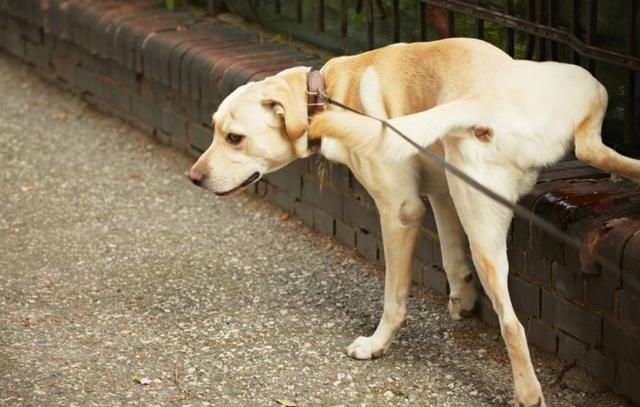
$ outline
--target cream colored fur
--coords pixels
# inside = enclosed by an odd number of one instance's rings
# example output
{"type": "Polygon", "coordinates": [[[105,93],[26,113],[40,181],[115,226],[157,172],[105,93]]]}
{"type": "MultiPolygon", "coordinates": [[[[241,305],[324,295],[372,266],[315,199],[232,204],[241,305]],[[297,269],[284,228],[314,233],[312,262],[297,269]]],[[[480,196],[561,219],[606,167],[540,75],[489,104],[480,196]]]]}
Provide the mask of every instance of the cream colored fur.
{"type": "MultiPolygon", "coordinates": [[[[274,77],[238,88],[220,106],[214,117],[215,139],[191,170],[192,179],[203,174],[202,185],[218,193],[242,190],[238,187],[253,173],[265,174],[311,154],[308,144],[309,137],[322,137],[320,153],[330,160],[346,164],[374,199],[380,213],[386,265],[383,315],[373,335],[360,337],[347,347],[347,353],[358,360],[379,357],[388,351],[398,329],[404,326],[415,242],[425,211],[420,195],[428,196],[437,223],[444,266],[450,288],[449,312],[457,320],[472,311],[478,299],[467,260],[464,232],[468,238],[476,271],[497,313],[513,371],[516,406],[545,406],[541,388],[533,369],[523,329],[512,308],[507,287],[508,265],[506,251],[506,234],[513,214],[420,156],[407,143],[382,128],[378,122],[333,108],[315,117],[307,129],[305,76],[310,68],[300,67],[285,70],[274,77]],[[231,144],[230,132],[244,136],[240,144],[231,144]]],[[[322,70],[329,96],[352,107],[381,118],[387,118],[410,137],[514,202],[534,185],[538,169],[559,160],[575,142],[577,156],[594,165],[634,179],[640,179],[640,164],[605,147],[600,140],[600,129],[607,102],[605,90],[587,71],[572,65],[515,61],[498,49],[480,40],[451,39],[427,43],[397,44],[358,55],[331,59],[322,70]]]]}

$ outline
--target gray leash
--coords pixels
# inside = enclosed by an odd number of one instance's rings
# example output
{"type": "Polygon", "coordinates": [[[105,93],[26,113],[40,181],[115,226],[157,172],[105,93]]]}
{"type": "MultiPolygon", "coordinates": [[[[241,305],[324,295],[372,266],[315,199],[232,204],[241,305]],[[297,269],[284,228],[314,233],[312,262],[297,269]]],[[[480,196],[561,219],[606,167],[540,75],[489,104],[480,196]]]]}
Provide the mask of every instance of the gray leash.
{"type": "MultiPolygon", "coordinates": [[[[582,245],[580,240],[569,235],[559,229],[554,225],[521,205],[512,202],[490,189],[481,184],[458,168],[427,149],[416,143],[392,125],[387,121],[361,112],[330,98],[327,94],[321,91],[321,95],[327,103],[334,105],[354,113],[370,118],[379,122],[394,132],[415,148],[423,155],[468,184],[478,191],[512,211],[515,215],[529,222],[545,232],[549,235],[581,253],[582,253],[582,245]]],[[[595,260],[605,268],[617,273],[621,273],[621,267],[608,259],[601,256],[591,250],[588,255],[595,260]]]]}

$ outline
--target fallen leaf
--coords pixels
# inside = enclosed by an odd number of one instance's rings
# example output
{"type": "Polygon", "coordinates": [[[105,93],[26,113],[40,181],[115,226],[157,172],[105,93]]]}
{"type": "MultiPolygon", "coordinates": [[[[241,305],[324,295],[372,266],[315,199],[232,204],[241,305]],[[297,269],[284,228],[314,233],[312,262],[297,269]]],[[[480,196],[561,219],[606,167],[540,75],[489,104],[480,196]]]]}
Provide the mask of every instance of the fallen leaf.
{"type": "Polygon", "coordinates": [[[288,38],[283,34],[278,34],[271,36],[268,40],[269,42],[276,43],[280,43],[287,42],[288,38]]]}
{"type": "Polygon", "coordinates": [[[34,190],[34,186],[31,184],[21,187],[21,190],[24,192],[32,192],[34,190]]]}
{"type": "Polygon", "coordinates": [[[183,391],[180,385],[180,376],[182,371],[182,367],[180,363],[176,363],[174,371],[174,382],[178,390],[181,392],[183,391]]]}
{"type": "Polygon", "coordinates": [[[67,114],[63,112],[61,112],[52,116],[52,119],[58,121],[62,121],[66,120],[67,114]]]}
{"type": "Polygon", "coordinates": [[[275,401],[279,404],[286,407],[297,407],[297,403],[293,401],[285,399],[276,399],[275,401]]]}
{"type": "Polygon", "coordinates": [[[279,219],[284,222],[284,221],[288,220],[290,216],[289,214],[290,213],[284,212],[280,215],[279,219]]]}
{"type": "Polygon", "coordinates": [[[137,383],[141,385],[149,385],[151,382],[152,381],[148,378],[147,377],[135,376],[133,379],[135,383],[137,383]]]}

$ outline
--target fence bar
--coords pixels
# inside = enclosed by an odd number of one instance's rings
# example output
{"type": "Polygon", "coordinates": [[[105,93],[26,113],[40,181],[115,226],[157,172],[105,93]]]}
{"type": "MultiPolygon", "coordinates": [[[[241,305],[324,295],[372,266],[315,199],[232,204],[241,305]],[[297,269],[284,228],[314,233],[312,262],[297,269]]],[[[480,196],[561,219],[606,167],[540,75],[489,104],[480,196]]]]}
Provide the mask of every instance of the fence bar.
{"type": "Polygon", "coordinates": [[[323,32],[325,31],[325,11],[324,0],[318,0],[318,31],[322,33],[323,32]]]}
{"type": "Polygon", "coordinates": [[[450,10],[447,10],[447,36],[450,38],[455,36],[455,15],[454,11],[450,10]]]}
{"type": "Polygon", "coordinates": [[[423,2],[419,2],[418,8],[419,15],[418,19],[419,21],[420,41],[426,41],[427,37],[427,14],[428,16],[427,4],[423,2]]]}
{"type": "Polygon", "coordinates": [[[340,0],[339,5],[339,13],[340,29],[340,33],[342,37],[347,37],[348,33],[348,23],[347,12],[346,1],[348,0],[340,0]]]}
{"type": "MultiPolygon", "coordinates": [[[[484,39],[484,20],[477,18],[476,21],[476,37],[480,39],[484,39]]],[[[482,6],[482,0],[475,0],[476,5],[478,6],[482,6]]]]}
{"type": "Polygon", "coordinates": [[[296,21],[299,23],[301,23],[303,19],[302,14],[303,16],[302,9],[302,0],[295,0],[295,4],[294,5],[295,9],[295,13],[296,21]]]}
{"type": "MultiPolygon", "coordinates": [[[[580,24],[580,9],[579,0],[572,0],[571,3],[572,16],[571,21],[571,32],[575,38],[580,38],[580,31],[581,33],[580,24]]],[[[575,64],[580,64],[580,59],[581,59],[580,55],[577,50],[573,50],[572,61],[575,64]]]]}
{"type": "MultiPolygon", "coordinates": [[[[548,9],[547,7],[548,22],[551,27],[556,28],[558,27],[557,18],[557,0],[547,0],[548,9]]],[[[555,61],[559,61],[558,49],[558,45],[556,41],[551,40],[549,41],[550,47],[551,59],[555,61]]]]}
{"type": "MultiPolygon", "coordinates": [[[[421,0],[428,4],[455,12],[483,18],[485,21],[489,21],[527,33],[537,36],[541,36],[548,40],[558,41],[571,47],[579,54],[591,58],[627,68],[640,71],[640,58],[637,57],[587,44],[575,35],[558,28],[543,26],[530,21],[485,8],[476,7],[465,0],[421,0]]],[[[579,27],[575,23],[572,29],[579,33],[579,27]]]]}
{"type": "MultiPolygon", "coordinates": [[[[634,145],[634,133],[636,90],[636,78],[637,72],[632,70],[627,70],[627,81],[625,91],[624,126],[623,143],[627,145],[634,145]]],[[[628,28],[626,46],[626,53],[630,56],[635,56],[637,47],[636,38],[637,31],[636,20],[638,9],[638,0],[629,0],[628,17],[628,28]]]]}
{"type": "MultiPolygon", "coordinates": [[[[587,24],[586,40],[587,44],[592,45],[596,44],[597,28],[597,0],[588,0],[587,7],[587,24]]],[[[587,68],[591,73],[595,73],[595,61],[588,57],[587,68]]]]}
{"type": "Polygon", "coordinates": [[[207,9],[208,13],[217,14],[227,11],[226,6],[223,0],[207,0],[207,9]]]}
{"type": "MultiPolygon", "coordinates": [[[[515,54],[515,32],[513,28],[507,27],[506,32],[506,51],[512,58],[515,54]]],[[[513,0],[506,0],[505,6],[505,10],[507,15],[513,15],[513,0]]]]}
{"type": "MultiPolygon", "coordinates": [[[[525,59],[533,59],[535,51],[536,37],[531,34],[527,35],[526,44],[525,59]]],[[[527,20],[535,23],[536,0],[527,0],[527,20]]]]}
{"type": "MultiPolygon", "coordinates": [[[[544,16],[545,8],[545,4],[544,4],[546,0],[538,0],[536,6],[536,22],[539,24],[545,24],[545,14],[544,16]]],[[[542,37],[537,37],[538,59],[543,61],[547,59],[546,40],[542,37]]]]}
{"type": "Polygon", "coordinates": [[[368,0],[367,3],[367,32],[368,48],[373,50],[374,46],[374,9],[373,0],[368,0]]]}
{"type": "Polygon", "coordinates": [[[399,6],[400,0],[392,0],[392,42],[400,42],[400,13],[399,6]]]}

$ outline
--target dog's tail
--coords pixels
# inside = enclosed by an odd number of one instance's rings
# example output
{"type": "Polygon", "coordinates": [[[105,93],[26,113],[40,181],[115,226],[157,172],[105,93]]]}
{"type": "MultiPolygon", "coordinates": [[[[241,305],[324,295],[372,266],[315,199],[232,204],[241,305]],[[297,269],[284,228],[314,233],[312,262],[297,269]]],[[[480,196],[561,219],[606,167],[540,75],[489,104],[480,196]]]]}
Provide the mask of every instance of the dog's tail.
{"type": "MultiPolygon", "coordinates": [[[[418,153],[416,148],[377,120],[351,112],[334,110],[330,110],[317,115],[312,121],[309,128],[310,137],[318,137],[327,136],[340,139],[349,149],[357,149],[362,152],[373,151],[378,155],[387,159],[397,161],[408,158],[418,153]]],[[[388,120],[390,124],[420,146],[428,147],[442,137],[448,134],[455,134],[455,130],[468,130],[474,128],[495,128],[489,114],[477,103],[471,100],[460,99],[452,102],[440,105],[425,111],[388,120]]]]}
{"type": "Polygon", "coordinates": [[[597,95],[594,99],[592,107],[584,119],[577,125],[574,133],[575,143],[575,153],[577,158],[595,167],[624,177],[640,183],[640,160],[636,160],[622,155],[602,143],[601,133],[601,129],[607,106],[607,94],[606,90],[602,85],[598,84],[597,95]]]}

